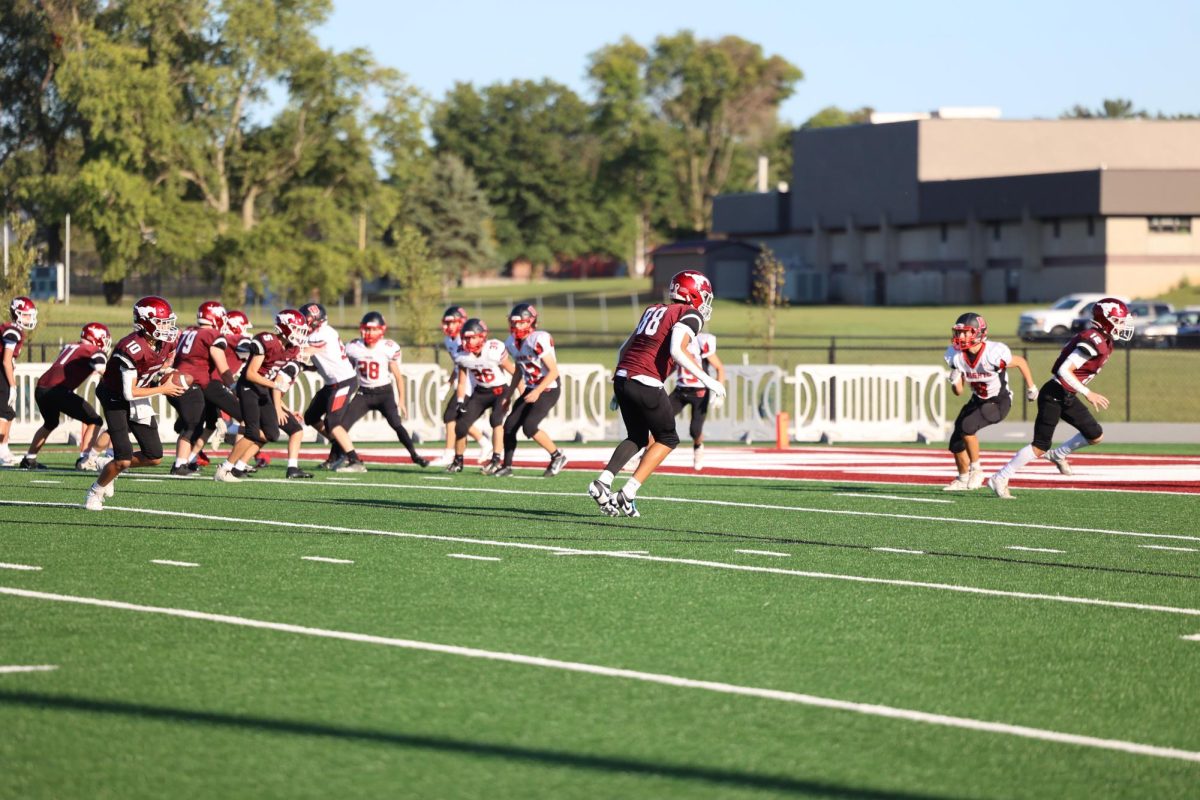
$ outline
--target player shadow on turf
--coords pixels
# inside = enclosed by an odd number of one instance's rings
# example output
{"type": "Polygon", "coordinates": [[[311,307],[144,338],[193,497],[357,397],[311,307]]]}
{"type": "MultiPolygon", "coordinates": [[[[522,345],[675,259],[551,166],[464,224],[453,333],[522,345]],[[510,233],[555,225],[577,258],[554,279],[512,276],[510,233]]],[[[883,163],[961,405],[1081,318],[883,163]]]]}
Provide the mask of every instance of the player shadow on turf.
{"type": "Polygon", "coordinates": [[[677,764],[662,764],[626,757],[601,755],[428,735],[341,726],[324,723],[187,709],[112,700],[100,700],[30,692],[0,691],[0,705],[17,706],[43,710],[69,711],[191,725],[204,725],[235,730],[253,730],[266,733],[346,740],[387,745],[406,749],[553,766],[599,773],[629,774],[659,779],[664,778],[701,784],[783,792],[799,796],[814,796],[863,800],[940,800],[940,796],[864,788],[728,769],[677,764]]]}

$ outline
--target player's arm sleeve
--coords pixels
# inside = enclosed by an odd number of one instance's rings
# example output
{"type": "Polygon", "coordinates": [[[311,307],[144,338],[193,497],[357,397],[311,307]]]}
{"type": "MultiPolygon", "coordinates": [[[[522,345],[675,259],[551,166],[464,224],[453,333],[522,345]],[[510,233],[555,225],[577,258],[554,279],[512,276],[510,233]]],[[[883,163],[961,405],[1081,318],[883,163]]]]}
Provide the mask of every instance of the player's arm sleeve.
{"type": "Polygon", "coordinates": [[[15,348],[21,343],[21,335],[16,330],[10,329],[5,331],[3,338],[5,348],[15,348]]]}
{"type": "Polygon", "coordinates": [[[127,366],[123,360],[120,368],[120,372],[122,383],[122,390],[123,396],[126,401],[131,402],[135,399],[133,392],[137,377],[137,369],[131,365],[127,366]]]}
{"type": "Polygon", "coordinates": [[[678,365],[691,374],[707,388],[711,390],[720,385],[697,364],[686,350],[684,342],[685,337],[693,337],[696,333],[692,326],[684,322],[692,315],[686,315],[672,327],[670,351],[672,357],[678,365]]]}
{"type": "Polygon", "coordinates": [[[97,353],[91,357],[90,364],[93,370],[98,373],[103,373],[107,365],[107,356],[103,353],[97,353]]]}
{"type": "Polygon", "coordinates": [[[1067,357],[1059,368],[1057,374],[1064,384],[1080,395],[1086,397],[1090,392],[1087,388],[1074,374],[1074,370],[1087,361],[1092,356],[1084,349],[1083,342],[1067,357]]]}

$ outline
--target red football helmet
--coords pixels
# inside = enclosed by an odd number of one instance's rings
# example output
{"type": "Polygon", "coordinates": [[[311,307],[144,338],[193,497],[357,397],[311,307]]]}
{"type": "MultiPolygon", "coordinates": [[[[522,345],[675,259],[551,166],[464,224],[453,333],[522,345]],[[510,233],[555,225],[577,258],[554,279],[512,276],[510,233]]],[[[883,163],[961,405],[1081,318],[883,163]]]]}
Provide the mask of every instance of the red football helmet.
{"type": "Polygon", "coordinates": [[[952,329],[952,336],[951,343],[953,348],[958,351],[965,351],[987,340],[987,324],[983,317],[973,312],[969,312],[961,315],[956,321],[952,329]]]}
{"type": "Polygon", "coordinates": [[[206,323],[217,330],[222,330],[227,316],[227,312],[224,306],[218,301],[206,301],[199,306],[197,314],[197,322],[202,325],[206,323]]]}
{"type": "Polygon", "coordinates": [[[712,311],[713,292],[711,283],[706,276],[699,272],[692,270],[686,270],[678,273],[672,278],[669,288],[669,295],[672,300],[687,303],[699,312],[702,318],[706,321],[710,318],[712,311]]]}
{"type": "Polygon", "coordinates": [[[471,318],[463,325],[461,333],[463,346],[465,350],[475,355],[480,355],[487,340],[488,328],[482,320],[477,318],[471,318]]]}
{"type": "Polygon", "coordinates": [[[33,330],[37,324],[37,310],[34,301],[25,295],[13,298],[10,304],[10,315],[12,320],[19,327],[25,330],[33,330]]]}
{"type": "Polygon", "coordinates": [[[1130,324],[1130,313],[1126,304],[1121,300],[1110,297],[1106,297],[1095,302],[1092,309],[1093,325],[1100,330],[1114,339],[1124,341],[1131,341],[1134,331],[1130,324]]]}
{"type": "Polygon", "coordinates": [[[380,312],[372,311],[364,315],[360,323],[360,334],[363,340],[368,346],[373,347],[382,339],[387,329],[386,320],[380,312]]]}
{"type": "Polygon", "coordinates": [[[297,309],[285,309],[275,315],[275,327],[280,337],[293,346],[297,347],[303,345],[309,333],[309,327],[304,317],[297,309]]]}
{"type": "Polygon", "coordinates": [[[245,313],[240,310],[228,311],[221,331],[224,335],[243,336],[247,330],[253,327],[245,313]]]}
{"type": "Polygon", "coordinates": [[[509,324],[510,332],[519,343],[537,328],[538,313],[534,305],[527,303],[518,303],[509,313],[509,324]]]}
{"type": "Polygon", "coordinates": [[[452,338],[458,337],[463,325],[467,318],[467,314],[464,308],[452,306],[447,308],[443,314],[442,323],[442,329],[445,335],[452,338]]]}
{"type": "Polygon", "coordinates": [[[168,343],[173,342],[178,338],[179,330],[176,324],[176,316],[173,312],[170,304],[163,298],[156,296],[147,296],[136,302],[133,307],[133,322],[135,330],[139,330],[149,338],[168,343]]]}
{"type": "Polygon", "coordinates": [[[93,344],[103,350],[107,349],[111,343],[111,335],[107,326],[98,322],[92,322],[83,326],[80,336],[81,341],[93,344]]]}

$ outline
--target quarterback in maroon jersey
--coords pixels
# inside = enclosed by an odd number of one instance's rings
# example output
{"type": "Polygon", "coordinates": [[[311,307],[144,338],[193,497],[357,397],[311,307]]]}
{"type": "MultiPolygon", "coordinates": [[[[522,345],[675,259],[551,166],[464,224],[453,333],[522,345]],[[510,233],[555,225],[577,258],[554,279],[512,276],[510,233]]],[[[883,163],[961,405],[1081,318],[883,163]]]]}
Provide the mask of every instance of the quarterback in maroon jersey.
{"type": "Polygon", "coordinates": [[[102,510],[105,498],[112,496],[114,482],[120,473],[131,467],[154,466],[162,460],[163,450],[150,397],[157,394],[176,396],[183,393],[183,387],[172,380],[156,385],[172,354],[178,331],[170,304],[161,297],[149,296],[137,301],[133,308],[134,331],[117,342],[97,389],[97,397],[103,409],[112,443],[114,458],[101,471],[97,480],[87,492],[84,506],[89,510],[102,510]],[[140,449],[134,453],[130,439],[131,434],[136,440],[140,449]]]}
{"type": "Polygon", "coordinates": [[[224,333],[227,311],[218,301],[207,301],[199,305],[196,324],[187,328],[180,336],[175,349],[174,368],[186,377],[188,384],[184,394],[169,400],[178,413],[175,429],[178,435],[175,461],[170,474],[179,477],[193,477],[194,471],[188,467],[193,441],[199,437],[203,429],[205,405],[213,374],[218,374],[223,385],[232,385],[234,381],[226,356],[228,345],[224,333]]]}
{"type": "Polygon", "coordinates": [[[94,374],[104,374],[108,360],[107,349],[112,344],[109,329],[101,323],[93,322],[83,326],[79,341],[65,345],[50,366],[38,379],[35,389],[35,401],[43,418],[43,423],[35,433],[20,466],[25,469],[46,469],[37,460],[37,455],[59,423],[60,416],[64,414],[83,423],[77,468],[87,463],[100,438],[108,438],[100,432],[103,420],[92,405],[76,392],[77,388],[94,374]]]}
{"type": "Polygon", "coordinates": [[[1092,327],[1074,336],[1062,350],[1052,368],[1052,377],[1040,390],[1032,443],[1019,450],[1009,462],[988,480],[988,485],[999,498],[1012,499],[1007,485],[1014,473],[1035,458],[1045,457],[1056,465],[1062,474],[1068,475],[1072,472],[1066,456],[1072,451],[1101,442],[1103,433],[1102,428],[1080,397],[1085,399],[1098,410],[1108,409],[1109,399],[1086,386],[1101,370],[1113,351],[1114,340],[1129,341],[1133,333],[1129,310],[1125,303],[1115,298],[1104,298],[1093,304],[1092,327]],[[1057,449],[1051,450],[1053,433],[1061,419],[1071,425],[1079,432],[1057,449]]]}
{"type": "Polygon", "coordinates": [[[627,438],[617,446],[605,470],[590,484],[588,492],[606,515],[640,516],[635,502],[638,489],[679,442],[672,405],[664,389],[664,383],[675,363],[690,373],[717,399],[723,400],[726,393],[723,384],[711,377],[687,350],[711,314],[713,294],[711,283],[702,273],[687,270],[674,275],[669,288],[670,304],[654,304],[646,309],[637,326],[620,349],[614,380],[614,391],[627,432],[627,438]],[[642,448],[647,449],[632,477],[615,496],[611,490],[612,481],[629,460],[642,448]]]}
{"type": "Polygon", "coordinates": [[[15,403],[16,387],[15,364],[23,346],[26,331],[35,330],[37,323],[37,311],[33,300],[23,295],[12,299],[9,307],[10,321],[0,324],[0,466],[9,466],[16,462],[10,451],[8,442],[12,423],[16,416],[15,403]]]}

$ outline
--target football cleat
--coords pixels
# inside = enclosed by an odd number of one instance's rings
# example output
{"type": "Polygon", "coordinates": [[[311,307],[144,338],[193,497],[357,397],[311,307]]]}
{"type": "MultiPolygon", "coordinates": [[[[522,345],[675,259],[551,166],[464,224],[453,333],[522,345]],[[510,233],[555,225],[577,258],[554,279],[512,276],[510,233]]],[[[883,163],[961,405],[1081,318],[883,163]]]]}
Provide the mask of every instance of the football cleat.
{"type": "Polygon", "coordinates": [[[240,478],[234,475],[235,470],[232,465],[227,462],[219,466],[213,476],[213,480],[219,482],[239,482],[240,478]]]}
{"type": "Polygon", "coordinates": [[[491,461],[494,454],[492,447],[482,448],[481,446],[476,463],[479,465],[484,465],[491,461]]]}
{"type": "Polygon", "coordinates": [[[208,466],[210,465],[211,461],[208,455],[201,449],[196,455],[195,463],[201,467],[208,466]]]}
{"type": "Polygon", "coordinates": [[[422,457],[420,455],[412,457],[412,463],[422,468],[428,467],[430,463],[429,459],[422,457]]]}
{"type": "Polygon", "coordinates": [[[96,471],[96,456],[90,451],[87,453],[81,454],[75,463],[75,469],[78,471],[96,471]]]}
{"type": "Polygon", "coordinates": [[[493,456],[492,460],[481,468],[481,473],[485,475],[493,475],[496,470],[500,468],[501,464],[501,460],[499,457],[493,456]]]}
{"type": "Polygon", "coordinates": [[[619,516],[619,512],[615,504],[614,496],[611,491],[611,488],[598,480],[593,480],[588,488],[588,494],[598,505],[602,513],[608,516],[612,517],[619,516]]]}
{"type": "Polygon", "coordinates": [[[950,482],[950,483],[943,487],[943,491],[951,492],[966,491],[970,491],[969,479],[964,481],[960,475],[950,482]]]}
{"type": "Polygon", "coordinates": [[[193,462],[189,462],[186,467],[193,475],[199,474],[202,469],[202,465],[197,461],[193,462]]]}
{"type": "Polygon", "coordinates": [[[453,459],[453,451],[450,454],[444,453],[436,457],[430,461],[430,466],[439,467],[443,467],[449,465],[453,459]]]}
{"type": "Polygon", "coordinates": [[[1054,449],[1045,453],[1044,457],[1056,466],[1060,474],[1067,476],[1073,475],[1073,470],[1066,456],[1056,456],[1054,449]]]}
{"type": "Polygon", "coordinates": [[[448,473],[461,473],[464,467],[462,459],[460,457],[456,457],[450,464],[445,467],[445,471],[448,473]]]}
{"type": "Polygon", "coordinates": [[[337,465],[334,471],[338,473],[363,473],[367,472],[367,468],[361,460],[355,459],[353,460],[347,460],[337,465]]]}
{"type": "Polygon", "coordinates": [[[5,467],[10,467],[15,465],[18,463],[15,457],[9,454],[0,454],[0,466],[5,467]]]}
{"type": "Polygon", "coordinates": [[[1013,499],[1013,495],[1009,492],[1008,485],[1009,480],[998,475],[994,475],[986,481],[988,486],[998,498],[1005,499],[1013,499]]]}
{"type": "Polygon", "coordinates": [[[615,497],[615,504],[620,513],[628,517],[640,517],[640,513],[637,508],[635,500],[628,498],[622,490],[615,497]]]}
{"type": "Polygon", "coordinates": [[[556,455],[552,456],[550,463],[544,472],[543,477],[554,477],[559,473],[568,462],[566,455],[560,451],[556,455]]]}
{"type": "Polygon", "coordinates": [[[49,468],[38,462],[36,458],[32,458],[28,456],[24,456],[19,465],[19,469],[32,470],[45,470],[49,468]]]}
{"type": "Polygon", "coordinates": [[[173,466],[170,471],[170,475],[174,477],[189,478],[195,477],[194,471],[190,469],[188,465],[184,464],[185,465],[173,466]]]}
{"type": "Polygon", "coordinates": [[[335,471],[344,460],[343,456],[328,458],[317,465],[317,468],[323,470],[335,471]]]}
{"type": "Polygon", "coordinates": [[[307,472],[297,467],[288,466],[285,477],[288,479],[309,479],[314,477],[312,473],[307,472]]]}
{"type": "Polygon", "coordinates": [[[699,472],[703,470],[704,450],[703,444],[693,448],[693,470],[699,472]]]}
{"type": "Polygon", "coordinates": [[[982,487],[985,479],[981,469],[975,468],[969,469],[968,478],[968,488],[971,490],[975,490],[982,487]]]}
{"type": "Polygon", "coordinates": [[[90,511],[103,511],[105,495],[103,487],[94,485],[86,492],[84,507],[90,511]]]}
{"type": "Polygon", "coordinates": [[[509,466],[500,465],[490,474],[494,477],[508,477],[513,475],[513,469],[509,466]]]}
{"type": "Polygon", "coordinates": [[[95,457],[94,461],[96,470],[98,471],[102,470],[113,460],[113,456],[103,455],[95,457]]]}

